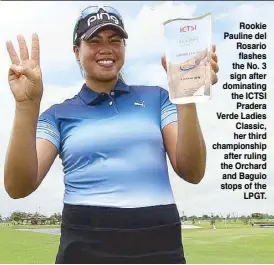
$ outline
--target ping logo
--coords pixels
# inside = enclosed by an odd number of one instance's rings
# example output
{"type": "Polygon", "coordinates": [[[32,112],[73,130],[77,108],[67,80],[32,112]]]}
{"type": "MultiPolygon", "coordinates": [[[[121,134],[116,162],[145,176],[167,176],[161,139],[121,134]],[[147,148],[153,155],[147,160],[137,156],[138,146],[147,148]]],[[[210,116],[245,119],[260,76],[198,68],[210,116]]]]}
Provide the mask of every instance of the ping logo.
{"type": "Polygon", "coordinates": [[[181,33],[185,32],[192,31],[196,30],[196,25],[186,25],[188,26],[180,27],[180,31],[181,33]]]}
{"type": "Polygon", "coordinates": [[[88,26],[92,25],[90,24],[97,20],[101,20],[105,19],[109,20],[113,20],[115,24],[119,25],[119,20],[113,15],[111,15],[107,13],[102,12],[100,13],[95,14],[97,15],[90,16],[88,20],[87,19],[88,26]]]}

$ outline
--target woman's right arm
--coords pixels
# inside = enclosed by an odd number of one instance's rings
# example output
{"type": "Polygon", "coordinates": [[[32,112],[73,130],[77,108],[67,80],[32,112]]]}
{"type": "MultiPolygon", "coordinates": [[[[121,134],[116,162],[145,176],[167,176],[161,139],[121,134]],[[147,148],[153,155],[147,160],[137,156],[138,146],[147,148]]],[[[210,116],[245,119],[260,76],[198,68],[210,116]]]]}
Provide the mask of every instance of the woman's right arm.
{"type": "Polygon", "coordinates": [[[5,188],[10,197],[15,199],[22,198],[27,196],[37,189],[49,170],[57,155],[57,148],[50,142],[43,139],[36,139],[36,130],[39,111],[39,106],[31,105],[16,105],[14,122],[6,157],[4,176],[4,180],[5,188]]]}
{"type": "Polygon", "coordinates": [[[35,33],[32,38],[32,46],[31,59],[29,56],[26,42],[22,36],[18,36],[20,55],[20,59],[11,42],[7,42],[7,49],[11,59],[12,65],[9,70],[9,84],[15,99],[16,104],[14,122],[10,138],[9,146],[7,152],[4,173],[4,180],[5,188],[11,198],[22,198],[27,196],[37,189],[53,163],[57,155],[57,149],[51,142],[41,139],[36,139],[36,131],[41,99],[43,92],[42,74],[40,68],[39,39],[35,33]]]}

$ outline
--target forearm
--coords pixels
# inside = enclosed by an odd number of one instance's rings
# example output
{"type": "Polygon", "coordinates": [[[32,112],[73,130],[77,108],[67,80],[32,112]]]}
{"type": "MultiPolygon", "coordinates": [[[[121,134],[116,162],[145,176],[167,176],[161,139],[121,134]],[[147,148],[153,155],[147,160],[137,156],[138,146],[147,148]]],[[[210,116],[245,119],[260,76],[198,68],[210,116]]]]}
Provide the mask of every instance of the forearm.
{"type": "Polygon", "coordinates": [[[35,188],[37,176],[37,167],[38,169],[36,146],[36,129],[39,112],[39,104],[34,103],[31,105],[17,104],[16,107],[13,127],[11,133],[9,146],[7,151],[4,174],[5,187],[9,195],[13,198],[17,198],[24,197],[31,193],[35,188]]]}
{"type": "Polygon", "coordinates": [[[176,152],[176,159],[177,169],[180,175],[187,181],[195,184],[200,182],[204,175],[206,163],[206,148],[205,144],[199,123],[195,104],[186,104],[184,105],[177,105],[178,119],[178,136],[176,152]]]}

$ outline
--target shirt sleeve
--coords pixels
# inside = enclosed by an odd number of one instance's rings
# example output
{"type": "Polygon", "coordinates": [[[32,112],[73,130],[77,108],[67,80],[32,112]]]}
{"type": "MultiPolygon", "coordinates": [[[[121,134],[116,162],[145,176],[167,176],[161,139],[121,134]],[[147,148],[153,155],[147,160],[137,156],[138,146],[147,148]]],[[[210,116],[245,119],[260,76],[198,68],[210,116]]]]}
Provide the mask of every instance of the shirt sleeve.
{"type": "Polygon", "coordinates": [[[53,105],[52,107],[47,110],[40,115],[38,119],[36,134],[36,138],[40,138],[45,139],[49,141],[56,146],[59,154],[60,150],[60,133],[58,127],[58,123],[55,117],[55,109],[53,105]]]}
{"type": "Polygon", "coordinates": [[[169,95],[168,91],[163,88],[159,88],[161,89],[161,97],[160,95],[161,101],[161,129],[162,129],[167,125],[178,120],[177,113],[177,109],[176,104],[171,103],[169,99],[169,95]]]}

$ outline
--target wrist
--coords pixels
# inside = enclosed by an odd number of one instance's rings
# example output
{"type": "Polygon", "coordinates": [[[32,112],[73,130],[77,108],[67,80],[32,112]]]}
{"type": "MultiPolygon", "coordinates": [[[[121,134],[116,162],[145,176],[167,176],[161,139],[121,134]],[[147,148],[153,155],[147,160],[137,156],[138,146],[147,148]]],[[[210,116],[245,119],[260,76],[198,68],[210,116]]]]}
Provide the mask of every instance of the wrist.
{"type": "Polygon", "coordinates": [[[194,110],[196,111],[196,104],[194,103],[190,103],[186,104],[177,104],[177,109],[178,111],[183,110],[191,110],[189,111],[194,110]]]}
{"type": "Polygon", "coordinates": [[[16,102],[16,110],[21,111],[30,111],[30,112],[34,111],[34,112],[38,110],[39,113],[40,107],[40,100],[27,100],[29,101],[16,102]]]}

